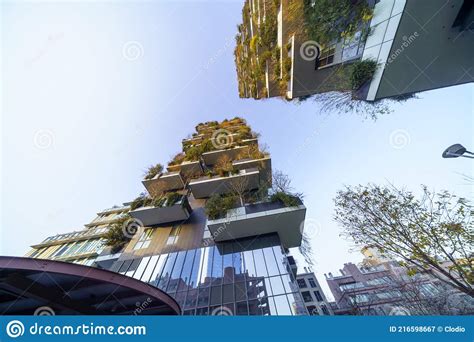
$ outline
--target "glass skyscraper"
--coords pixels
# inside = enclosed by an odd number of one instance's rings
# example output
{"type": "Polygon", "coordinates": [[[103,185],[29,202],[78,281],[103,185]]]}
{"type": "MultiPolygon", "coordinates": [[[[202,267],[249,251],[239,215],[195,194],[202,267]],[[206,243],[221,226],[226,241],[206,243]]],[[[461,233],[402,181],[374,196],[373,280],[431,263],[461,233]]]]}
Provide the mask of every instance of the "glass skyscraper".
{"type": "Polygon", "coordinates": [[[158,164],[149,170],[142,182],[147,191],[131,202],[99,212],[97,216],[84,230],[50,237],[32,248],[26,256],[76,263],[109,270],[150,284],[172,296],[180,304],[182,315],[307,315],[297,284],[294,260],[288,255],[290,247],[298,247],[301,243],[306,208],[297,196],[283,189],[274,189],[270,155],[259,147],[257,136],[241,117],[228,120],[199,124],[191,137],[183,140],[183,150],[169,162],[166,171],[158,164]],[[113,229],[119,238],[111,238],[113,229]]]}

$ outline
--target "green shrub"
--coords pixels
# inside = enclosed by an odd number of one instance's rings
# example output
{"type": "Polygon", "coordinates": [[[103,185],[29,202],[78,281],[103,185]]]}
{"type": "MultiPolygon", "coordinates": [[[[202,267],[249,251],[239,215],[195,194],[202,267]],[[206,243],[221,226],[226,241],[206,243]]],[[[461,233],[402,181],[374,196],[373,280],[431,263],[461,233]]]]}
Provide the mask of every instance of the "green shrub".
{"type": "Polygon", "coordinates": [[[227,211],[234,208],[237,202],[237,198],[234,196],[230,196],[228,195],[226,196],[215,194],[207,200],[205,207],[205,211],[209,219],[213,220],[224,217],[227,211]]]}
{"type": "Polygon", "coordinates": [[[206,139],[202,141],[200,147],[199,145],[200,154],[212,151],[216,149],[214,145],[211,140],[212,139],[206,139]]]}
{"type": "Polygon", "coordinates": [[[168,207],[172,206],[178,202],[182,197],[182,194],[180,194],[176,192],[169,192],[171,193],[167,193],[162,196],[156,197],[156,198],[152,200],[151,205],[155,207],[161,207],[165,206],[168,207]]]}
{"type": "Polygon", "coordinates": [[[272,55],[271,51],[265,51],[259,56],[260,68],[264,70],[265,70],[266,66],[266,62],[271,59],[272,55]]]}
{"type": "Polygon", "coordinates": [[[134,210],[141,207],[147,206],[152,204],[152,199],[144,194],[142,192],[142,194],[132,201],[131,205],[130,206],[130,210],[134,210]]]}
{"type": "Polygon", "coordinates": [[[145,180],[149,180],[155,177],[155,176],[163,171],[163,167],[161,164],[157,164],[154,166],[150,166],[147,171],[144,177],[145,180]]]}
{"type": "Polygon", "coordinates": [[[281,75],[281,71],[280,62],[278,61],[274,64],[274,68],[273,70],[274,74],[274,78],[277,79],[279,79],[281,75]]]}
{"type": "Polygon", "coordinates": [[[286,57],[284,60],[284,64],[283,62],[284,67],[284,71],[289,74],[291,71],[292,61],[290,57],[286,57]]]}
{"type": "Polygon", "coordinates": [[[193,146],[186,150],[185,159],[187,161],[195,161],[199,160],[200,154],[201,156],[200,150],[197,146],[193,146]]]}
{"type": "Polygon", "coordinates": [[[275,61],[280,61],[280,47],[277,46],[273,49],[272,54],[272,59],[275,61]]]}
{"type": "Polygon", "coordinates": [[[104,235],[104,245],[111,247],[113,252],[115,252],[124,246],[128,242],[132,239],[128,235],[124,233],[124,226],[129,219],[130,221],[130,215],[126,215],[115,223],[111,225],[107,231],[104,235]]]}
{"type": "Polygon", "coordinates": [[[372,78],[375,72],[377,67],[377,62],[374,60],[369,59],[365,60],[360,60],[354,63],[353,62],[350,78],[351,86],[353,90],[357,90],[366,82],[372,78]]]}
{"type": "Polygon", "coordinates": [[[286,193],[286,192],[279,191],[274,193],[270,196],[270,201],[273,202],[279,202],[283,203],[286,207],[290,207],[297,206],[300,204],[300,200],[297,196],[286,193]]]}
{"type": "Polygon", "coordinates": [[[177,203],[181,199],[183,195],[176,192],[170,192],[172,193],[168,193],[166,197],[167,198],[167,202],[166,205],[168,206],[172,206],[177,203]]]}
{"type": "Polygon", "coordinates": [[[176,154],[173,158],[168,164],[170,166],[181,164],[185,159],[185,154],[180,152],[181,153],[176,154]]]}
{"type": "Polygon", "coordinates": [[[357,1],[339,0],[304,0],[304,20],[309,34],[309,38],[318,42],[324,46],[333,40],[343,37],[351,38],[359,28],[359,23],[369,21],[373,13],[373,9],[369,6],[368,1],[364,0],[357,1]]]}

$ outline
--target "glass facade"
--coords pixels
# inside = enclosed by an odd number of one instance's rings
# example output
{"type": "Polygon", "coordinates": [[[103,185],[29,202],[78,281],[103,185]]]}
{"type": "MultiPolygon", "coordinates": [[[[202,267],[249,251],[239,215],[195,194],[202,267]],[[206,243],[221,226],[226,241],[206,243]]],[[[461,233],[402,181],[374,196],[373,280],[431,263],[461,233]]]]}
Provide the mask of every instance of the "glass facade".
{"type": "Polygon", "coordinates": [[[307,315],[306,310],[285,254],[279,244],[271,244],[264,247],[250,249],[242,248],[242,244],[237,241],[212,246],[117,261],[111,269],[151,284],[173,296],[182,308],[184,315],[208,315],[217,314],[223,310],[228,314],[239,315],[307,315]]]}

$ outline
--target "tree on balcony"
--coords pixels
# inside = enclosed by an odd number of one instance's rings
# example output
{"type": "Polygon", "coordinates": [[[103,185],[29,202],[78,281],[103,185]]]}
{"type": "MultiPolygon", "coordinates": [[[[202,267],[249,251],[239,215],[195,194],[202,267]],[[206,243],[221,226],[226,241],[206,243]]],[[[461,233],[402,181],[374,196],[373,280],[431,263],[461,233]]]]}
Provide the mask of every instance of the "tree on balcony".
{"type": "Polygon", "coordinates": [[[111,225],[105,234],[104,237],[105,242],[103,243],[107,246],[111,247],[113,253],[117,252],[127,244],[131,239],[131,237],[129,233],[130,229],[127,229],[127,222],[129,222],[133,219],[127,214],[118,221],[111,225]]]}
{"type": "Polygon", "coordinates": [[[371,245],[377,248],[382,255],[394,260],[398,260],[415,270],[421,270],[474,298],[474,211],[472,205],[465,199],[447,192],[433,193],[423,186],[423,197],[416,199],[412,192],[385,186],[370,185],[364,186],[358,185],[338,192],[335,202],[336,208],[335,219],[344,229],[343,235],[352,240],[359,246],[371,245]]]}
{"type": "Polygon", "coordinates": [[[147,180],[153,179],[154,177],[163,171],[163,167],[161,164],[157,164],[153,166],[151,166],[149,167],[144,176],[144,179],[147,180]]]}
{"type": "Polygon", "coordinates": [[[226,215],[227,211],[234,208],[237,202],[236,197],[231,195],[223,195],[215,194],[209,198],[206,203],[205,208],[206,215],[212,220],[218,219],[223,217],[226,215]]]}

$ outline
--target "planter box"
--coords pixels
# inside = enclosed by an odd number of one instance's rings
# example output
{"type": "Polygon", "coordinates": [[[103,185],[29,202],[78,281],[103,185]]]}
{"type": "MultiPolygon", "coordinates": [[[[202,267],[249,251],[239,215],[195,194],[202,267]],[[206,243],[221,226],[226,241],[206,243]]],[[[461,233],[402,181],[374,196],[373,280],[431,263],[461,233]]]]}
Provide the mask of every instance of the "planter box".
{"type": "Polygon", "coordinates": [[[143,180],[142,182],[145,187],[151,196],[153,197],[165,191],[179,190],[183,189],[185,185],[183,180],[179,171],[177,172],[171,172],[159,174],[152,179],[148,180],[143,180]]]}
{"type": "Polygon", "coordinates": [[[306,207],[302,204],[294,207],[285,207],[281,202],[270,202],[250,205],[228,211],[225,218],[213,220],[208,220],[207,225],[213,238],[217,242],[226,241],[272,233],[277,233],[284,247],[288,248],[297,247],[301,245],[303,229],[306,211],[306,207]]]}
{"type": "Polygon", "coordinates": [[[150,226],[173,222],[179,221],[183,221],[189,218],[192,211],[187,200],[187,196],[183,195],[183,198],[178,202],[171,206],[167,207],[142,207],[137,209],[130,212],[130,215],[134,218],[140,220],[144,226],[150,226]]]}
{"type": "Polygon", "coordinates": [[[246,190],[258,189],[260,178],[260,172],[256,169],[248,169],[246,170],[241,170],[239,174],[225,177],[216,176],[214,177],[201,177],[201,178],[192,180],[189,184],[189,186],[195,198],[206,198],[210,197],[214,194],[223,194],[230,193],[232,189],[231,186],[231,182],[235,181],[237,182],[241,181],[246,182],[246,190]]]}

